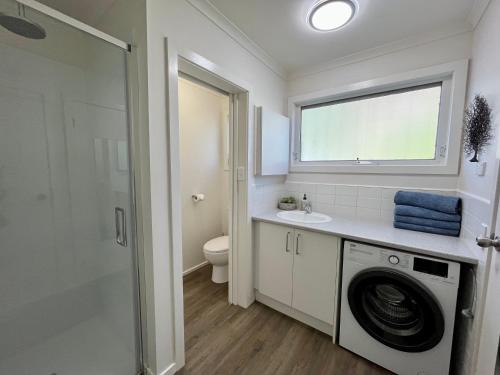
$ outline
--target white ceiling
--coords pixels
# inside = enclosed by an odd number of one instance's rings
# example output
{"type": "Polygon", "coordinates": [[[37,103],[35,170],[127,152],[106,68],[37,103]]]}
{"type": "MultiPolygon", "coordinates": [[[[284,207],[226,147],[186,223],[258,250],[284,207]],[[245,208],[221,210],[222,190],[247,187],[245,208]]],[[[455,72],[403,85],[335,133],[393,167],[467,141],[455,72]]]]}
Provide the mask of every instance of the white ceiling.
{"type": "Polygon", "coordinates": [[[100,19],[116,0],[37,0],[46,5],[80,21],[93,26],[97,24],[100,19]]]}
{"type": "Polygon", "coordinates": [[[307,24],[306,17],[310,8],[318,0],[205,0],[228,19],[249,38],[289,72],[296,72],[311,66],[327,62],[359,52],[420,35],[428,35],[432,33],[451,33],[470,29],[469,17],[475,0],[358,0],[359,10],[352,22],[340,30],[324,33],[314,31],[307,24]]]}

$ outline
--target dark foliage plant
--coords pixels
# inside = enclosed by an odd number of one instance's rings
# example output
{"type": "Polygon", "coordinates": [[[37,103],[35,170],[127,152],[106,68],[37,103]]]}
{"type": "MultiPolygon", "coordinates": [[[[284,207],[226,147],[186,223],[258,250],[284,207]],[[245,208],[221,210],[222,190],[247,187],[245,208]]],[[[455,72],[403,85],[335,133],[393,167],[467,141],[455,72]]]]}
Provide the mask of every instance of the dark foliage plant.
{"type": "Polygon", "coordinates": [[[464,122],[464,152],[468,155],[474,154],[470,161],[471,162],[478,162],[478,154],[480,154],[484,147],[489,144],[493,137],[491,121],[491,110],[486,99],[480,95],[476,95],[473,101],[465,111],[464,122]]]}

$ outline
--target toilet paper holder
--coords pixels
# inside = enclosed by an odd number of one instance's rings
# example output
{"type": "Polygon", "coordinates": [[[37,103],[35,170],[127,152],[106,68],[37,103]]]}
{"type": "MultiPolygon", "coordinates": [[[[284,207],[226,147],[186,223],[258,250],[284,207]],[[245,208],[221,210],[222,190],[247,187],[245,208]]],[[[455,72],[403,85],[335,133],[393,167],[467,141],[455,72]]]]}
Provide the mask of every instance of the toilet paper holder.
{"type": "Polygon", "coordinates": [[[205,195],[200,193],[196,194],[193,194],[192,197],[193,202],[199,202],[204,200],[205,199],[205,195]]]}

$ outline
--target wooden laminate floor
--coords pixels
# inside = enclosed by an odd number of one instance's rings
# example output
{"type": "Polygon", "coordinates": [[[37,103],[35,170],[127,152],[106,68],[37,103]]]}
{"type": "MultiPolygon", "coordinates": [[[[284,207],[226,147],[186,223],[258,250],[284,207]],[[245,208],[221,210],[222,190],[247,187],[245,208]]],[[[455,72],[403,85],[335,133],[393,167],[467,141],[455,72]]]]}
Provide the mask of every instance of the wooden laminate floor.
{"type": "Polygon", "coordinates": [[[219,285],[210,282],[211,270],[209,265],[188,275],[184,281],[186,366],[178,373],[185,375],[209,374],[254,375],[268,374],[277,375],[305,374],[310,375],[389,375],[389,372],[333,344],[330,337],[267,307],[257,302],[245,309],[227,303],[227,284],[219,285]]]}

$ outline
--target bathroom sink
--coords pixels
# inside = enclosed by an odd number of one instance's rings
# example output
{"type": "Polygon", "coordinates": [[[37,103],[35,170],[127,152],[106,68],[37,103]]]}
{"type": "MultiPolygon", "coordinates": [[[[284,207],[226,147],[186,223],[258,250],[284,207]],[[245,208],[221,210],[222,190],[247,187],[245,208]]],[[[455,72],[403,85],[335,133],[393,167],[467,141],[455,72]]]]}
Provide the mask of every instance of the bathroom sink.
{"type": "Polygon", "coordinates": [[[295,211],[282,211],[276,214],[279,218],[294,222],[307,223],[312,223],[310,224],[319,223],[323,223],[330,222],[332,219],[328,216],[320,213],[314,212],[308,214],[303,211],[293,210],[295,211]]]}

